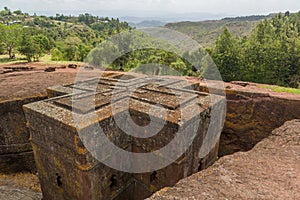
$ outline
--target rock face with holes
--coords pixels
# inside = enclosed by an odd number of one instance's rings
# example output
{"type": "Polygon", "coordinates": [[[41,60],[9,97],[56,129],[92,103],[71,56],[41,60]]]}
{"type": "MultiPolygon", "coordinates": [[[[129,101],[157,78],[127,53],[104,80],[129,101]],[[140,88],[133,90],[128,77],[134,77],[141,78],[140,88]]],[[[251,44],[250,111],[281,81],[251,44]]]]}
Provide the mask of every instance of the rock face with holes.
{"type": "Polygon", "coordinates": [[[223,103],[223,98],[211,105],[211,99],[213,95],[194,91],[195,85],[191,86],[184,81],[177,79],[153,77],[138,77],[116,74],[99,79],[93,79],[75,84],[49,88],[48,95],[54,98],[26,105],[24,109],[32,137],[32,144],[44,198],[45,200],[64,199],[143,199],[148,197],[154,192],[164,187],[173,185],[181,179],[190,175],[208,166],[217,159],[219,138],[211,138],[213,144],[204,156],[200,153],[210,121],[211,107],[223,103]],[[147,153],[152,155],[154,160],[161,160],[165,167],[154,171],[155,163],[142,157],[138,160],[132,158],[130,153],[147,153]],[[173,153],[182,148],[183,152],[173,161],[172,156],[158,151],[166,146],[170,148],[168,152],[173,153]],[[132,173],[135,172],[142,172],[146,170],[150,173],[132,173]],[[128,164],[122,169],[122,163],[128,164]],[[157,128],[157,133],[151,133],[157,128]],[[106,163],[109,167],[101,163],[106,163]]]}
{"type": "Polygon", "coordinates": [[[29,132],[26,126],[26,122],[22,107],[23,104],[27,104],[32,102],[42,100],[44,97],[33,97],[24,99],[12,100],[0,101],[0,173],[12,173],[22,171],[35,171],[35,165],[31,145],[29,139],[29,132]]]}

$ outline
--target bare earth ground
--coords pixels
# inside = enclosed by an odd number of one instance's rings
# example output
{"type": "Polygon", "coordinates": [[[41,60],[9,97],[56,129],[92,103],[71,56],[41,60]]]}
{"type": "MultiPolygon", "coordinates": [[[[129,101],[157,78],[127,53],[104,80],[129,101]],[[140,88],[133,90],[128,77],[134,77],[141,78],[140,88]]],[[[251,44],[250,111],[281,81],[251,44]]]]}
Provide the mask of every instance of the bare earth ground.
{"type": "Polygon", "coordinates": [[[190,200],[211,199],[296,199],[300,199],[300,120],[295,120],[286,123],[281,127],[273,131],[272,135],[258,144],[251,151],[243,153],[241,152],[228,156],[223,157],[212,166],[207,169],[179,182],[174,188],[165,188],[151,197],[150,200],[158,200],[162,199],[173,200],[186,199],[190,200]]]}
{"type": "MultiPolygon", "coordinates": [[[[69,69],[71,68],[62,69],[63,65],[53,65],[50,67],[57,67],[56,72],[44,72],[44,69],[48,68],[49,64],[47,65],[39,63],[15,63],[17,64],[6,65],[0,64],[0,100],[10,100],[16,98],[20,98],[36,96],[46,96],[46,88],[50,86],[59,85],[73,82],[75,80],[78,70],[79,69],[69,69]],[[31,67],[35,68],[31,71],[26,71],[7,73],[3,73],[7,67],[31,67]]],[[[270,95],[275,96],[283,96],[285,97],[299,99],[299,95],[292,94],[286,93],[279,93],[275,92],[270,89],[266,89],[258,87],[258,84],[250,83],[245,87],[238,84],[225,83],[225,87],[229,89],[236,89],[244,91],[253,91],[272,94],[270,95]]],[[[95,71],[91,70],[87,70],[83,73],[85,77],[92,77],[95,71]]],[[[194,78],[187,78],[188,80],[195,81],[199,82],[200,79],[194,78]]]]}
{"type": "MultiPolygon", "coordinates": [[[[74,69],[68,68],[63,69],[62,67],[67,67],[62,65],[54,65],[50,67],[57,67],[56,72],[45,72],[44,70],[50,66],[38,63],[19,63],[21,64],[5,65],[0,65],[0,100],[9,100],[17,98],[22,98],[36,96],[46,96],[46,88],[51,86],[65,84],[74,82],[78,71],[78,69],[74,69]],[[35,67],[30,71],[23,71],[17,72],[3,73],[7,67],[35,67]]],[[[93,77],[93,70],[85,70],[84,75],[86,77],[93,77]]]]}
{"type": "MultiPolygon", "coordinates": [[[[273,135],[259,143],[253,150],[243,153],[238,153],[228,156],[222,158],[211,167],[201,172],[181,181],[174,188],[165,188],[155,195],[150,199],[300,199],[300,120],[289,122],[282,127],[273,132],[273,135]]],[[[7,66],[25,66],[36,67],[31,71],[27,71],[3,73],[5,65],[0,65],[0,101],[3,100],[36,96],[46,96],[46,87],[74,82],[78,69],[62,69],[60,67],[54,72],[43,72],[50,65],[44,65],[37,63],[33,64],[16,64],[7,66]]],[[[19,199],[32,200],[41,199],[37,176],[29,174],[18,174],[16,175],[0,175],[0,200],[12,200],[19,199]]],[[[276,93],[269,89],[263,89],[256,86],[256,84],[250,84],[245,87],[238,84],[225,83],[226,88],[267,93],[278,96],[282,96],[299,99],[299,95],[295,95],[286,93],[276,93]]],[[[87,70],[87,76],[93,75],[93,71],[87,70]]]]}

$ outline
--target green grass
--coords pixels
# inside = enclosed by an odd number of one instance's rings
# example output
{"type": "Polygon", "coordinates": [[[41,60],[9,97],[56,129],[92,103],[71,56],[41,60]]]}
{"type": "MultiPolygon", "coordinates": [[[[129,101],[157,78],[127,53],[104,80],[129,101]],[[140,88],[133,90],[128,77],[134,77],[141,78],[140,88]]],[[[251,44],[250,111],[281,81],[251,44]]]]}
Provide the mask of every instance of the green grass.
{"type": "MultiPolygon", "coordinates": [[[[53,61],[51,60],[51,56],[52,55],[49,54],[45,55],[39,59],[39,63],[53,65],[62,65],[71,64],[69,63],[80,65],[84,64],[83,62],[71,61],[53,61]]],[[[0,65],[12,64],[24,62],[28,62],[27,61],[26,57],[22,56],[23,55],[16,54],[16,58],[14,59],[9,59],[8,55],[0,55],[0,65]]]]}
{"type": "Polygon", "coordinates": [[[26,62],[26,57],[16,54],[16,58],[12,59],[9,58],[8,55],[0,55],[0,64],[12,64],[22,62],[26,62]]]}
{"type": "Polygon", "coordinates": [[[212,20],[210,21],[190,22],[186,22],[170,23],[165,25],[165,27],[181,32],[191,37],[197,41],[198,43],[204,47],[209,47],[213,45],[218,37],[223,31],[224,29],[225,24],[235,36],[248,36],[256,26],[258,22],[259,21],[246,21],[248,20],[243,21],[235,20],[231,21],[225,20],[212,20]]]}
{"type": "Polygon", "coordinates": [[[51,55],[49,54],[45,55],[43,57],[39,58],[39,62],[45,64],[52,64],[57,65],[70,64],[70,63],[79,65],[83,64],[83,62],[71,61],[52,61],[51,59],[51,55]]]}
{"type": "Polygon", "coordinates": [[[284,92],[294,94],[300,94],[300,89],[293,88],[289,88],[277,86],[275,86],[269,85],[271,86],[263,85],[265,86],[260,86],[261,88],[270,89],[276,92],[284,92]]]}

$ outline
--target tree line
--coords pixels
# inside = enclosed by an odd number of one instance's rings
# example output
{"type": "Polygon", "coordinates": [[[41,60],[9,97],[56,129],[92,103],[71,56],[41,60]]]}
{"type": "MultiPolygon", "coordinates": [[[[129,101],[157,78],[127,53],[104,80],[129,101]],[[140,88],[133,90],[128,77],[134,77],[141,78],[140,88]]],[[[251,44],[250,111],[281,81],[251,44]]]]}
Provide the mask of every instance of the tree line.
{"type": "MultiPolygon", "coordinates": [[[[220,35],[216,41],[214,46],[206,49],[218,68],[224,81],[246,81],[267,84],[271,84],[298,88],[300,81],[300,13],[291,14],[287,12],[284,14],[279,14],[261,21],[257,25],[250,35],[237,37],[232,34],[228,28],[224,27],[224,31],[220,35]]],[[[124,69],[128,71],[140,65],[154,63],[161,65],[169,66],[184,75],[189,76],[203,76],[204,72],[206,77],[214,77],[215,75],[211,73],[209,67],[211,64],[207,54],[200,50],[192,52],[185,52],[181,55],[177,55],[173,53],[155,49],[146,49],[142,50],[135,50],[117,59],[110,67],[117,68],[123,62],[124,69]],[[196,69],[186,58],[197,64],[196,69]]],[[[117,43],[112,46],[107,45],[93,50],[89,58],[93,64],[101,64],[101,60],[99,55],[104,55],[103,51],[110,52],[117,52],[121,50],[117,43]]],[[[151,38],[144,35],[139,38],[126,37],[123,41],[132,41],[132,45],[124,49],[134,49],[134,41],[139,41],[140,45],[147,47],[149,43],[156,43],[151,38]]]]}
{"type": "Polygon", "coordinates": [[[100,43],[115,34],[119,33],[124,30],[130,30],[131,28],[127,22],[122,22],[118,19],[93,16],[89,14],[82,14],[78,16],[66,16],[59,14],[50,17],[44,16],[37,16],[35,13],[32,17],[28,13],[24,13],[20,10],[12,11],[6,7],[0,13],[0,54],[7,54],[10,58],[14,58],[16,53],[20,53],[26,57],[28,61],[36,61],[45,54],[51,54],[52,60],[59,61],[83,61],[89,52],[100,43]]]}
{"type": "MultiPolygon", "coordinates": [[[[205,67],[209,66],[209,60],[203,51],[185,52],[180,56],[173,53],[156,49],[135,50],[135,45],[148,47],[157,42],[150,37],[139,33],[133,34],[129,32],[134,30],[125,22],[120,22],[120,20],[106,17],[99,17],[88,14],[82,14],[78,16],[67,16],[59,14],[51,17],[30,15],[18,10],[13,12],[6,8],[0,12],[0,54],[6,54],[13,59],[16,52],[25,55],[28,61],[37,60],[45,54],[51,54],[53,60],[82,61],[86,58],[91,64],[102,65],[103,61],[100,55],[106,55],[109,51],[113,56],[118,51],[121,57],[115,60],[110,67],[117,68],[122,64],[125,70],[130,70],[140,65],[155,63],[162,66],[169,66],[184,75],[193,76],[200,76],[207,71],[205,67]],[[99,45],[114,35],[126,30],[130,31],[125,35],[122,43],[117,39],[113,44],[99,45]],[[193,60],[201,70],[195,69],[185,58],[193,60]],[[123,56],[122,52],[129,52],[123,56]]],[[[233,81],[238,80],[268,84],[274,84],[282,86],[297,87],[300,81],[300,13],[291,14],[287,12],[261,21],[249,36],[234,36],[226,27],[213,46],[206,49],[219,69],[224,81],[233,81]]]]}
{"type": "Polygon", "coordinates": [[[213,59],[221,72],[224,81],[233,81],[237,80],[248,81],[266,84],[274,84],[282,86],[299,87],[300,77],[300,13],[291,14],[287,12],[284,14],[279,14],[272,18],[261,21],[254,30],[249,37],[234,37],[227,27],[218,38],[214,47],[208,49],[213,59]]]}

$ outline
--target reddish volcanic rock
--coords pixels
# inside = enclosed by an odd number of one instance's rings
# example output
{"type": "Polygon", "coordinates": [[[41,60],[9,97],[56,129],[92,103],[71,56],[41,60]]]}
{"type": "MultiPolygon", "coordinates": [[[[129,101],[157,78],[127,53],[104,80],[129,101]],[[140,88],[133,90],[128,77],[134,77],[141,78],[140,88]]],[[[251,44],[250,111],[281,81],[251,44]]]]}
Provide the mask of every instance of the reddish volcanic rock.
{"type": "Polygon", "coordinates": [[[295,120],[287,122],[281,127],[273,131],[272,135],[258,144],[250,152],[241,152],[228,156],[222,158],[209,168],[179,182],[175,187],[169,188],[165,188],[153,195],[149,200],[159,200],[163,199],[167,200],[196,199],[198,200],[203,199],[300,199],[300,120],[295,120]]]}

